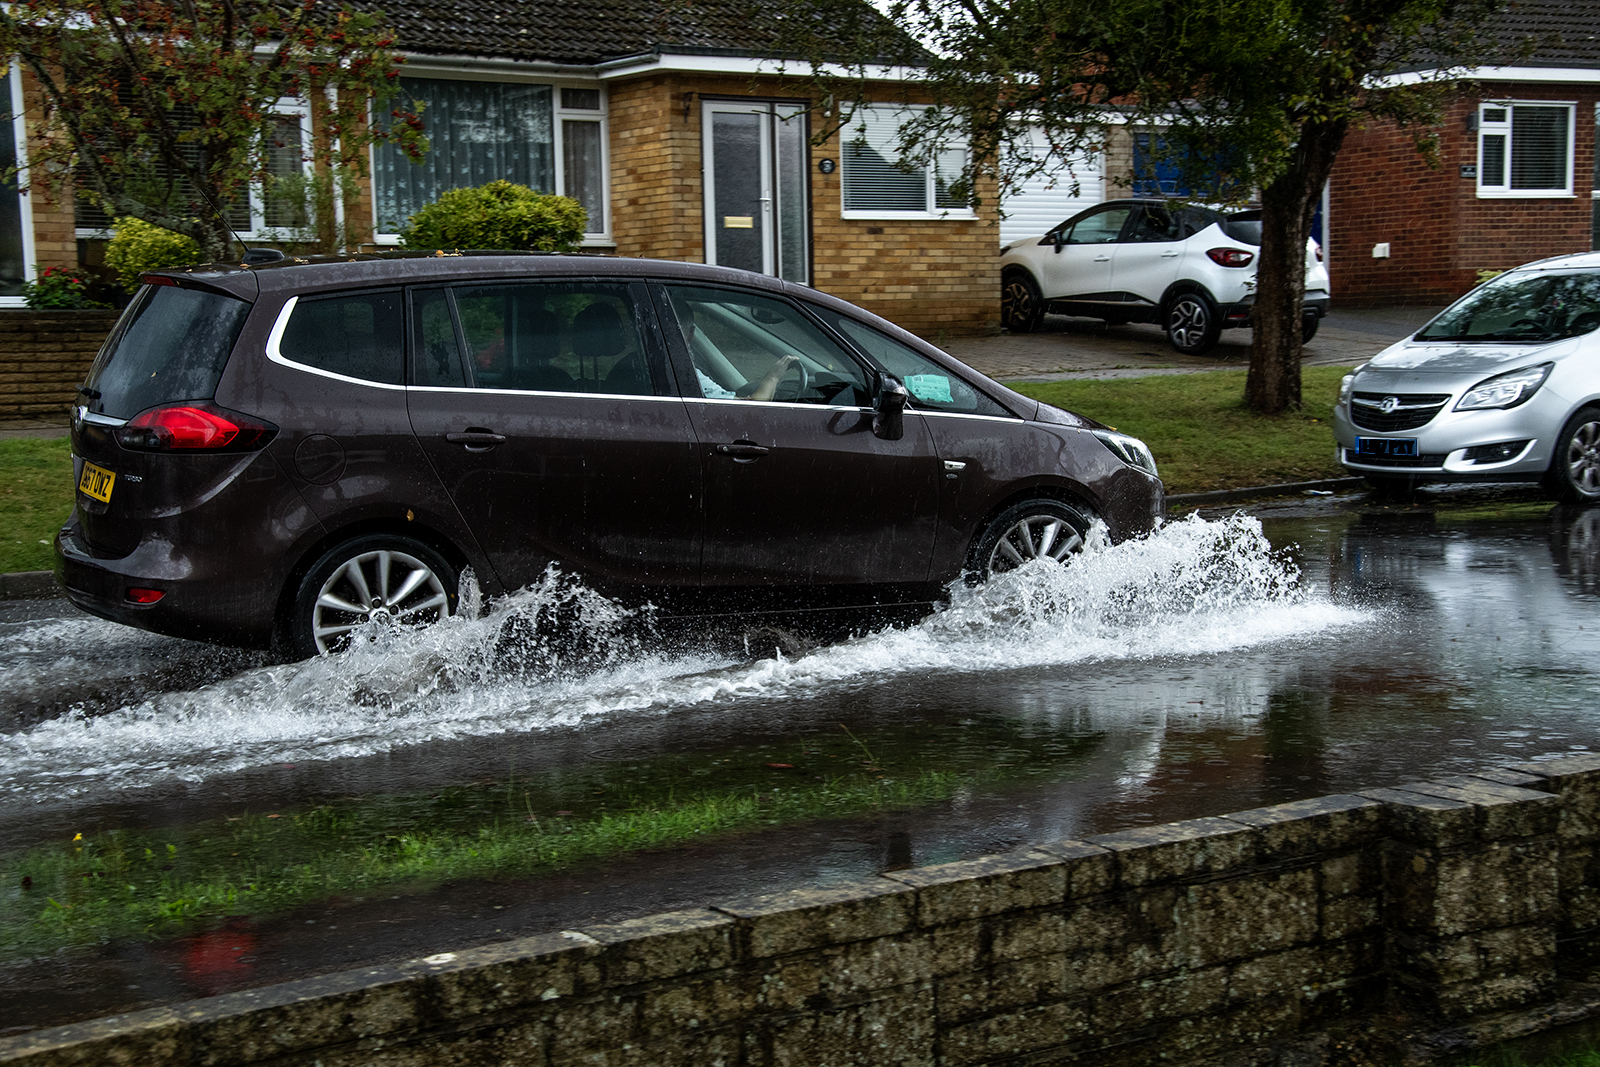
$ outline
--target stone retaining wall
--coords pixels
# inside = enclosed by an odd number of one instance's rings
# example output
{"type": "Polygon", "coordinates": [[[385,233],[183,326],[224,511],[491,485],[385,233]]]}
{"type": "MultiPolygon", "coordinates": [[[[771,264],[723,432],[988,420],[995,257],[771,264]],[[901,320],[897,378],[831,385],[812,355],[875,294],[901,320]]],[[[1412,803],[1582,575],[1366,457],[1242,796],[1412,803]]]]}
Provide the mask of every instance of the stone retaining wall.
{"type": "Polygon", "coordinates": [[[76,384],[81,383],[98,349],[116,321],[119,312],[104,310],[74,311],[24,311],[0,310],[0,418],[26,416],[66,416],[74,400],[76,384]]]}
{"type": "Polygon", "coordinates": [[[1582,983],[1594,961],[1600,905],[1595,846],[1600,834],[1600,756],[1586,755],[1117,833],[831,887],[721,902],[712,907],[531,938],[243,992],[0,1040],[0,1062],[20,1064],[322,1064],[726,1065],[732,1067],[1071,1063],[1075,1065],[1395,1063],[1417,1058],[1418,1036],[1458,1047],[1600,1014],[1600,994],[1582,983]]]}

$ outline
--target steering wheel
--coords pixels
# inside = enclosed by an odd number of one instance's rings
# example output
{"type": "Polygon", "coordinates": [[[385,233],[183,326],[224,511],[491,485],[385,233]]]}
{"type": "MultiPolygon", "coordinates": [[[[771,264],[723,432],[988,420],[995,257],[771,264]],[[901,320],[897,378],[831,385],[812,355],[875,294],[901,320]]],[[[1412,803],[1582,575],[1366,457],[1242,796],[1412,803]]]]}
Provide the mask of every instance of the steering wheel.
{"type": "Polygon", "coordinates": [[[1546,334],[1550,332],[1548,328],[1543,324],[1531,318],[1523,318],[1513,322],[1506,328],[1509,330],[1516,330],[1523,327],[1530,327],[1538,331],[1542,334],[1546,334]]]}
{"type": "Polygon", "coordinates": [[[796,389],[791,393],[786,388],[789,377],[787,371],[774,394],[774,400],[793,401],[806,394],[810,384],[810,375],[802,360],[797,357],[791,365],[790,370],[798,372],[796,389]]]}

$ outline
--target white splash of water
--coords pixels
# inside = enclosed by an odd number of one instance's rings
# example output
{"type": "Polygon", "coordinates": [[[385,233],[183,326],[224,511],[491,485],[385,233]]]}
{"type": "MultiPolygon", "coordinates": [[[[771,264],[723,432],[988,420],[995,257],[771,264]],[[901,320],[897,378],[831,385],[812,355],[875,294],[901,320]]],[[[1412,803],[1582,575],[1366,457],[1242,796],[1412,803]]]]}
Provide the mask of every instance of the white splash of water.
{"type": "MultiPolygon", "coordinates": [[[[978,587],[952,586],[949,604],[912,627],[888,629],[795,656],[738,661],[713,652],[664,652],[639,639],[639,617],[553,571],[533,587],[423,631],[372,631],[343,653],[294,664],[253,669],[195,691],[173,692],[103,715],[64,715],[0,739],[0,791],[40,799],[203,779],[264,765],[366,755],[434,741],[567,727],[615,712],[665,713],[696,706],[778,698],[802,700],[844,685],[874,684],[913,673],[972,674],[1108,660],[1201,656],[1305,636],[1360,621],[1368,616],[1304,591],[1294,566],[1272,550],[1255,519],[1239,516],[1211,523],[1197,518],[1167,525],[1149,538],[1113,546],[1096,537],[1069,565],[1034,562],[978,587]]],[[[33,637],[34,648],[56,638],[33,637]]]]}

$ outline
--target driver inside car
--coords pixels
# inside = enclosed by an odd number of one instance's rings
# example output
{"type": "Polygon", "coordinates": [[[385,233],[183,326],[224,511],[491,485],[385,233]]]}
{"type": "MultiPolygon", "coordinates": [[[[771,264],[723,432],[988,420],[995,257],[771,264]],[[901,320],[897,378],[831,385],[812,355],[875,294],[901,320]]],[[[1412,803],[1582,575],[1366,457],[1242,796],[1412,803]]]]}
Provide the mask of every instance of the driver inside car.
{"type": "Polygon", "coordinates": [[[777,387],[792,366],[799,362],[799,356],[785,355],[771,364],[762,377],[753,383],[739,381],[739,372],[704,331],[697,327],[695,308],[679,307],[679,315],[685,341],[688,346],[703,397],[710,399],[747,399],[761,401],[773,401],[777,387]]]}

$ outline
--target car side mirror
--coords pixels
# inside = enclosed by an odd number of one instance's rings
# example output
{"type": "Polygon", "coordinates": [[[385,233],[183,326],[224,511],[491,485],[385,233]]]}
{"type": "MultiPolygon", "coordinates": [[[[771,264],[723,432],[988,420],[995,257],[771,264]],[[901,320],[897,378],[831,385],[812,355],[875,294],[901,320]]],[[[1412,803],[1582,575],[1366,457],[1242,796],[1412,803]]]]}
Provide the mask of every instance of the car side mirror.
{"type": "Polygon", "coordinates": [[[904,434],[903,414],[910,394],[904,385],[892,377],[883,376],[874,405],[872,432],[878,438],[892,441],[901,439],[904,434]]]}
{"type": "Polygon", "coordinates": [[[1062,231],[1057,231],[1053,236],[1054,253],[1059,254],[1065,243],[1065,233],[1062,231]]]}

